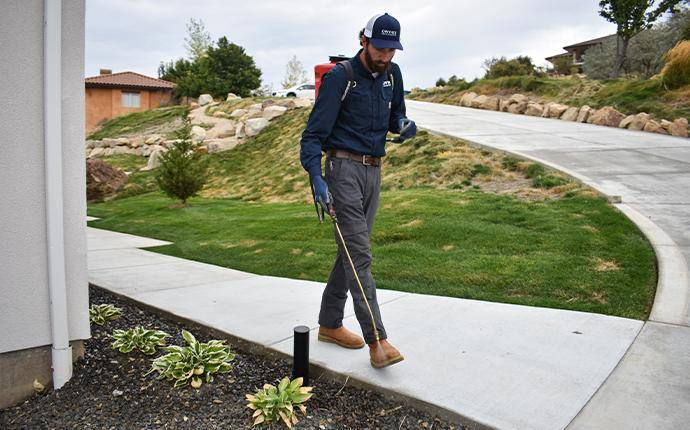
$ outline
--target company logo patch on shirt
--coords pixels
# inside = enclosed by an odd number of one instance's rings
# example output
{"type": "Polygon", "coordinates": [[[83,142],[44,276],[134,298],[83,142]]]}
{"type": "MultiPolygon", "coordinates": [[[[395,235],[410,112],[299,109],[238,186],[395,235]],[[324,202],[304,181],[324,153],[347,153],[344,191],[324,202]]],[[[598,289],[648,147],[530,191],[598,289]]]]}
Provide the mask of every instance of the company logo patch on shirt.
{"type": "Polygon", "coordinates": [[[383,82],[383,87],[387,87],[391,86],[391,82],[388,80],[383,82]]]}

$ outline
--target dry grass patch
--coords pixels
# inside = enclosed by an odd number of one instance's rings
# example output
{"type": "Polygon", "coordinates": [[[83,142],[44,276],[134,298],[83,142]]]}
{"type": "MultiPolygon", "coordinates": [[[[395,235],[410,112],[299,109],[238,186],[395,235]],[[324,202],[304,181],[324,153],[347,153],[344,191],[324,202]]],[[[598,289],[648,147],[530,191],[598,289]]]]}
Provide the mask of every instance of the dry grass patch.
{"type": "Polygon", "coordinates": [[[597,272],[605,272],[616,271],[620,270],[620,268],[615,260],[605,260],[600,258],[596,258],[593,263],[597,272]]]}

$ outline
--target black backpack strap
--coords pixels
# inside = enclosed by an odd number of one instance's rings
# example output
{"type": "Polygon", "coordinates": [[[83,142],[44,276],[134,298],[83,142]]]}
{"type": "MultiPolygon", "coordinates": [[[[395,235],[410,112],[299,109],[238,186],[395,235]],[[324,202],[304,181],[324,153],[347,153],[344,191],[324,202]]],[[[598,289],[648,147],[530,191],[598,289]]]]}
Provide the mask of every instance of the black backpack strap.
{"type": "Polygon", "coordinates": [[[344,60],[337,63],[342,65],[345,69],[348,81],[347,85],[343,94],[341,98],[341,102],[345,100],[350,90],[356,86],[356,82],[354,79],[354,74],[352,66],[349,60],[344,60]]]}

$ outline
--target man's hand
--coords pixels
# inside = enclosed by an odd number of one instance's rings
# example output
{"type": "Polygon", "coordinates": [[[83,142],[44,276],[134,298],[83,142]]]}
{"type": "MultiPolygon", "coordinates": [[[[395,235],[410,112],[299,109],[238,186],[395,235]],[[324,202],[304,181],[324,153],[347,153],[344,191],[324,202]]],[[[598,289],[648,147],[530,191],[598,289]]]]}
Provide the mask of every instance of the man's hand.
{"type": "Polygon", "coordinates": [[[329,207],[331,203],[329,196],[328,187],[324,179],[321,175],[313,175],[311,179],[314,192],[314,199],[316,203],[320,204],[324,212],[330,214],[329,207]]]}
{"type": "Polygon", "coordinates": [[[401,140],[405,140],[413,137],[416,135],[417,129],[415,122],[407,118],[401,118],[398,123],[400,131],[399,133],[401,140]]]}

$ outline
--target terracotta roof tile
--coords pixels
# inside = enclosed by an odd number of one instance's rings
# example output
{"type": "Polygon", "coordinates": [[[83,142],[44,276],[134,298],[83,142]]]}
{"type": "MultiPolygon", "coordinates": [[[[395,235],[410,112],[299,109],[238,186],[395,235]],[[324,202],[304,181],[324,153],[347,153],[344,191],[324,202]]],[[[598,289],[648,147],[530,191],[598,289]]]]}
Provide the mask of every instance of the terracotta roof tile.
{"type": "Polygon", "coordinates": [[[86,87],[128,87],[151,88],[171,89],[175,87],[174,83],[160,79],[150,77],[134,72],[126,71],[111,74],[89,77],[85,78],[85,83],[86,87]]]}

